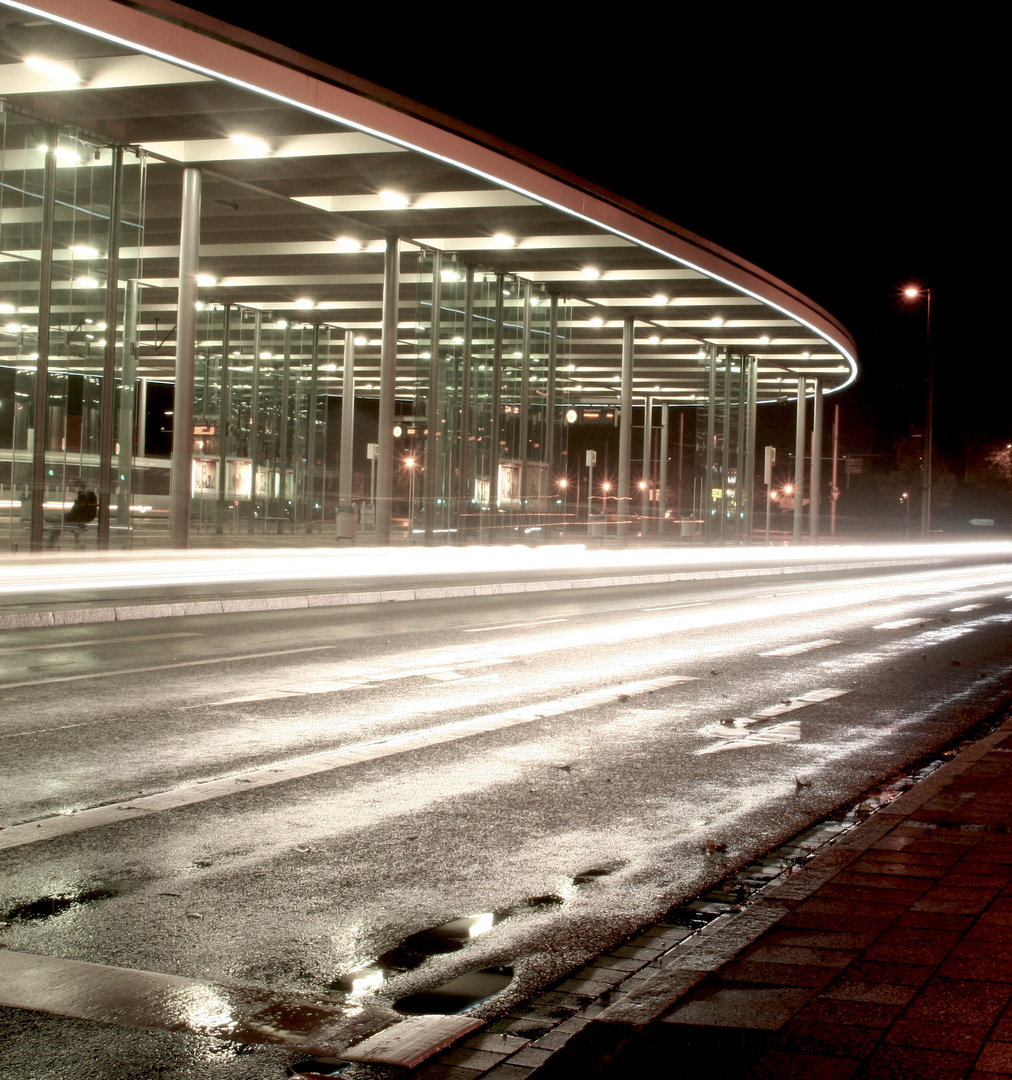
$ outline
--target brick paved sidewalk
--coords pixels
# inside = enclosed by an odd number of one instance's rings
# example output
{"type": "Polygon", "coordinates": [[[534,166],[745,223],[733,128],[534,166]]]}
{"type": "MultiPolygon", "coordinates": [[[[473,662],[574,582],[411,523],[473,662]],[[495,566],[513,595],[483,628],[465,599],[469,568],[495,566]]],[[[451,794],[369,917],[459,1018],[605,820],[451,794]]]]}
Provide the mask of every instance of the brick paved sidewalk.
{"type": "Polygon", "coordinates": [[[979,1080],[1012,1075],[1012,721],[1007,723],[899,797],[721,929],[648,979],[639,990],[594,1016],[534,1073],[537,1079],[580,1077],[668,1077],[703,1068],[708,1078],[838,1080],[979,1080]]]}

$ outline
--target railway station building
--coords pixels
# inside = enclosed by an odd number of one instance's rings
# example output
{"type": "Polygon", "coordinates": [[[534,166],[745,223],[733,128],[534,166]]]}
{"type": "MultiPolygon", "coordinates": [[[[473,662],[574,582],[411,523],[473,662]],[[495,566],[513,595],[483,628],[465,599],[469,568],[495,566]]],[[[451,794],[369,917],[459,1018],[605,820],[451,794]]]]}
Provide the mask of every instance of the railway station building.
{"type": "Polygon", "coordinates": [[[80,489],[97,493],[97,517],[86,535],[99,549],[151,542],[184,548],[203,535],[233,534],[259,542],[296,533],[378,542],[494,542],[518,535],[582,536],[595,527],[615,537],[677,531],[683,518],[706,542],[747,542],[762,502],[762,447],[755,446],[755,410],[768,401],[795,401],[802,460],[809,427],[819,439],[823,398],[856,377],[856,349],[848,333],[828,312],[754,265],[601,188],[343,71],[165,0],[131,4],[108,0],[8,0],[0,5],[0,502],[9,507],[13,546],[41,549],[80,489]],[[607,462],[590,449],[594,427],[611,428],[607,462]]]}

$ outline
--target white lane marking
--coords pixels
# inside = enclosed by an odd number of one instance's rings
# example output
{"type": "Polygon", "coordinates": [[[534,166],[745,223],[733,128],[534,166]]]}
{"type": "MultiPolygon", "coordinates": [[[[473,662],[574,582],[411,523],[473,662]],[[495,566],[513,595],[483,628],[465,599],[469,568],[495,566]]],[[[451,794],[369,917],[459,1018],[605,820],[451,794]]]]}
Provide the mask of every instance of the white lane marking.
{"type": "Polygon", "coordinates": [[[84,647],[129,644],[137,642],[204,636],[201,632],[174,632],[170,633],[130,636],[101,639],[92,639],[51,644],[14,646],[0,648],[0,655],[16,653],[84,647]]]}
{"type": "Polygon", "coordinates": [[[704,606],[707,606],[708,602],[687,602],[675,604],[663,605],[641,608],[641,610],[646,612],[653,611],[673,610],[677,609],[704,606]]]}
{"type": "Polygon", "coordinates": [[[538,620],[527,622],[470,628],[464,628],[463,632],[468,633],[491,632],[516,628],[522,628],[545,625],[567,621],[569,620],[564,617],[557,618],[538,620]]]}
{"type": "Polygon", "coordinates": [[[468,678],[453,668],[469,669],[489,667],[501,664],[514,663],[511,659],[496,659],[492,660],[466,661],[453,666],[414,668],[396,672],[374,673],[369,677],[356,680],[340,680],[330,681],[321,679],[299,684],[291,684],[250,695],[179,707],[180,711],[197,708],[246,703],[303,695],[340,692],[346,690],[375,689],[379,683],[420,677],[443,681],[462,680],[468,678]]]}
{"type": "Polygon", "coordinates": [[[982,603],[973,603],[950,609],[953,612],[967,612],[977,610],[991,606],[990,604],[982,603]]]}
{"type": "Polygon", "coordinates": [[[374,759],[388,757],[568,713],[576,712],[696,680],[693,676],[673,675],[650,680],[639,680],[472,719],[448,723],[306,756],[275,766],[268,766],[207,781],[198,781],[152,795],[8,827],[0,831],[0,850],[49,839],[160,812],[289,781],[374,759]]]}
{"type": "Polygon", "coordinates": [[[891,621],[875,625],[872,629],[895,629],[921,625],[933,620],[921,617],[891,621]]]}
{"type": "Polygon", "coordinates": [[[781,656],[793,656],[835,645],[841,644],[841,641],[832,639],[821,639],[815,641],[797,644],[757,654],[762,657],[781,656]]]}
{"type": "Polygon", "coordinates": [[[801,741],[800,720],[793,720],[757,732],[753,732],[733,741],[726,742],[697,751],[696,756],[712,754],[735,749],[746,749],[756,746],[779,743],[801,741]]]}
{"type": "Polygon", "coordinates": [[[337,649],[335,644],[321,645],[234,656],[226,656],[125,669],[100,672],[90,672],[67,676],[58,676],[1,685],[0,690],[5,690],[59,683],[134,675],[199,666],[231,663],[309,653],[337,649]]]}
{"type": "Polygon", "coordinates": [[[701,734],[718,737],[722,742],[695,752],[696,756],[707,755],[729,749],[740,749],[777,742],[796,741],[800,740],[800,721],[791,721],[742,735],[741,730],[753,724],[848,694],[853,691],[836,688],[826,688],[816,690],[782,701],[756,712],[749,717],[735,718],[733,724],[708,726],[701,734]]]}

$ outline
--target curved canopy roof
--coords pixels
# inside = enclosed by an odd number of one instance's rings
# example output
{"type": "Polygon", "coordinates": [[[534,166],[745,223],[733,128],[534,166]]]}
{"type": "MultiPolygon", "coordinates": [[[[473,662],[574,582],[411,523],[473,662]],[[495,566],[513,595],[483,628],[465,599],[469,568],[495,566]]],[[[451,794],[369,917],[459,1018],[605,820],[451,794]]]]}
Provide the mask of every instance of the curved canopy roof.
{"type": "MultiPolygon", "coordinates": [[[[847,385],[856,376],[855,347],[849,335],[829,314],[782,282],[722,249],[547,163],[336,69],[164,0],[138,7],[107,0],[40,0],[1,4],[0,96],[21,110],[78,127],[82,138],[136,145],[150,154],[143,268],[145,312],[174,310],[178,268],[180,167],[193,164],[204,170],[200,268],[217,281],[203,296],[305,318],[305,301],[314,304],[313,318],[358,331],[377,344],[357,350],[355,376],[365,384],[378,382],[383,253],[387,236],[454,254],[483,270],[508,273],[572,298],[572,363],[581,401],[615,401],[623,319],[635,319],[634,394],[681,401],[705,389],[699,356],[707,341],[759,358],[759,400],[775,400],[794,390],[798,375],[820,377],[827,392],[847,385]],[[79,80],[69,85],[24,63],[37,56],[69,68],[79,80]],[[404,196],[402,206],[389,202],[391,192],[404,196]],[[261,144],[233,142],[236,134],[261,144]]],[[[137,374],[169,377],[167,362],[149,356],[137,374]]],[[[411,274],[402,278],[402,314],[413,304],[411,274]]],[[[411,351],[411,320],[401,317],[405,361],[411,351]]]]}

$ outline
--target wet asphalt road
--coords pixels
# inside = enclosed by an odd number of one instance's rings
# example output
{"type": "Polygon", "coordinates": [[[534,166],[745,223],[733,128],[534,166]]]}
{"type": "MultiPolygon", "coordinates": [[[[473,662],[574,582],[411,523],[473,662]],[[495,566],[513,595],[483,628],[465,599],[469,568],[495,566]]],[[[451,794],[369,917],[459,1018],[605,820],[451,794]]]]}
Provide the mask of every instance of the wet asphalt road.
{"type": "MultiPolygon", "coordinates": [[[[789,581],[714,582],[549,595],[168,620],[8,633],[0,644],[2,795],[0,806],[0,943],[13,950],[335,999],[348,1008],[377,1008],[477,967],[509,965],[516,977],[489,1009],[520,999],[937,745],[1011,695],[1009,567],[999,565],[789,581]],[[414,933],[457,917],[523,908],[459,949],[385,982],[374,961],[414,933]],[[92,825],[86,811],[100,805],[129,806],[170,790],[178,806],[92,825]],[[79,830],[42,842],[22,842],[16,826],[55,818],[79,830]],[[26,906],[53,897],[82,898],[49,918],[26,906]]],[[[281,1077],[286,1054],[273,1047],[240,1052],[235,1045],[195,1035],[142,1031],[3,1009],[0,1013],[0,1076],[281,1077]]]]}

